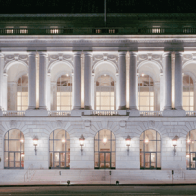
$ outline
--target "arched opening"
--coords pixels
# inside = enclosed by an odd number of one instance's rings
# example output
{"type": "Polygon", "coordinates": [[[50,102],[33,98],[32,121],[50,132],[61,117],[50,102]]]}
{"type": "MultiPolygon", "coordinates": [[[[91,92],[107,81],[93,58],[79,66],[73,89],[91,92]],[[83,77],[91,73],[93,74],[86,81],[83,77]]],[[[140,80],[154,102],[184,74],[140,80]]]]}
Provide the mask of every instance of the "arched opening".
{"type": "Polygon", "coordinates": [[[144,74],[140,74],[138,78],[138,109],[141,111],[154,111],[154,83],[152,78],[148,75],[144,74]]]}
{"type": "Polygon", "coordinates": [[[49,169],[57,169],[61,168],[68,169],[70,168],[70,137],[68,133],[65,130],[61,129],[56,129],[58,130],[54,130],[50,135],[49,142],[49,146],[50,162],[49,169]]]}
{"type": "Polygon", "coordinates": [[[20,130],[16,129],[12,129],[5,134],[4,141],[4,168],[7,169],[23,169],[24,167],[24,136],[22,132],[20,130]]]}
{"type": "Polygon", "coordinates": [[[157,131],[150,129],[143,132],[140,137],[140,168],[143,169],[161,169],[161,139],[160,135],[157,131]]]}
{"type": "Polygon", "coordinates": [[[24,75],[23,75],[18,79],[17,86],[17,111],[24,111],[28,109],[28,75],[26,74],[24,75]]]}
{"type": "Polygon", "coordinates": [[[186,137],[186,165],[187,169],[191,170],[195,170],[196,168],[196,130],[193,130],[189,131],[189,132],[186,137]]]}
{"type": "Polygon", "coordinates": [[[62,111],[71,110],[72,108],[72,83],[71,76],[68,74],[64,75],[62,75],[58,78],[57,83],[57,95],[56,93],[57,99],[57,111],[62,111]]]}
{"type": "Polygon", "coordinates": [[[188,75],[184,75],[183,78],[183,109],[186,111],[194,111],[194,86],[193,79],[188,75]]]}
{"type": "Polygon", "coordinates": [[[101,130],[96,134],[94,143],[95,157],[94,156],[95,160],[94,165],[95,169],[115,169],[116,165],[116,142],[114,134],[113,135],[112,131],[106,129],[102,129],[104,130],[101,130]]]}
{"type": "Polygon", "coordinates": [[[96,81],[96,97],[95,106],[96,110],[115,110],[115,86],[114,79],[110,76],[106,74],[99,76],[96,81]]]}

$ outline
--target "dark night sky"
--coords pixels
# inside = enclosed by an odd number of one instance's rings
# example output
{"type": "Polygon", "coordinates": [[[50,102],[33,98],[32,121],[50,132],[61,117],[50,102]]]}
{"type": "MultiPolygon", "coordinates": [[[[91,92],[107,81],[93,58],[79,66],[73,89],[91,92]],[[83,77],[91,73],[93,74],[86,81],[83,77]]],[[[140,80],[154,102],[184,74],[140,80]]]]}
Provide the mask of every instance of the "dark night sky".
{"type": "MultiPolygon", "coordinates": [[[[104,0],[0,0],[0,14],[7,13],[103,13],[104,9],[103,4],[104,0]]],[[[107,0],[107,12],[110,13],[196,13],[196,3],[189,0],[160,0],[154,1],[156,0],[107,0]]]]}

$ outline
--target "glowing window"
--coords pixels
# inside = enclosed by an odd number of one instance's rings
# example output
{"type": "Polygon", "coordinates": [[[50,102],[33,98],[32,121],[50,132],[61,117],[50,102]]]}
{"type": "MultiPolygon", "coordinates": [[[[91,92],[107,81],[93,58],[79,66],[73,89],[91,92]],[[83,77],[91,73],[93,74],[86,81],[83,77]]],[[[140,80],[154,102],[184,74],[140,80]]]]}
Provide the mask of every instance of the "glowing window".
{"type": "Polygon", "coordinates": [[[183,109],[186,111],[194,111],[194,86],[193,81],[191,77],[187,75],[184,75],[183,78],[183,109]]]}
{"type": "Polygon", "coordinates": [[[18,79],[17,90],[17,110],[19,111],[23,111],[27,110],[28,106],[28,78],[27,74],[22,76],[18,79]]]}
{"type": "Polygon", "coordinates": [[[57,111],[64,111],[71,110],[72,108],[72,85],[71,76],[68,74],[64,75],[62,75],[62,76],[58,78],[57,83],[57,111]]]}
{"type": "Polygon", "coordinates": [[[154,83],[152,79],[149,75],[141,74],[138,79],[138,106],[140,111],[154,111],[154,83]]]}
{"type": "Polygon", "coordinates": [[[96,84],[96,110],[115,110],[115,89],[114,82],[113,78],[108,75],[104,74],[97,79],[96,84]]]}

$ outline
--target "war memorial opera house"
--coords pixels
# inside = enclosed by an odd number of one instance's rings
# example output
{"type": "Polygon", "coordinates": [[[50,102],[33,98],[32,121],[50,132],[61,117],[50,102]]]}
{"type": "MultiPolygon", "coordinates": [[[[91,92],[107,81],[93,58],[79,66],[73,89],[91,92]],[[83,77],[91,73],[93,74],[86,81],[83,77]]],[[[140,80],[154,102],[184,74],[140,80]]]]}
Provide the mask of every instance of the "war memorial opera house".
{"type": "Polygon", "coordinates": [[[178,180],[185,180],[196,179],[196,24],[195,20],[196,14],[107,14],[107,24],[104,24],[104,14],[1,14],[0,19],[0,183],[32,181],[79,181],[83,183],[87,181],[104,182],[118,180],[123,183],[142,180],[171,180],[173,171],[173,179],[178,180]]]}

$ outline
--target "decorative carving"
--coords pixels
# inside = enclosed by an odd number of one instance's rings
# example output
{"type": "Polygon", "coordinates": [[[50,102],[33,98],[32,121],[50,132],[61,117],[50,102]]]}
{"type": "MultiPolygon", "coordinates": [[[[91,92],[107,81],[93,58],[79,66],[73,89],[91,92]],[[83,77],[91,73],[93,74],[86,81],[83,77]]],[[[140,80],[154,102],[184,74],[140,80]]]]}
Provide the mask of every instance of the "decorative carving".
{"type": "Polygon", "coordinates": [[[22,54],[24,55],[14,54],[12,55],[5,55],[4,60],[5,60],[4,69],[6,67],[9,62],[14,61],[24,62],[27,66],[28,64],[28,55],[26,55],[22,54]]]}
{"type": "Polygon", "coordinates": [[[11,120],[10,123],[10,127],[11,127],[14,128],[12,127],[16,128],[17,124],[17,121],[15,120],[11,120]]]}
{"type": "Polygon", "coordinates": [[[61,120],[58,120],[56,121],[57,127],[62,127],[62,123],[63,124],[61,120]]]}
{"type": "Polygon", "coordinates": [[[73,64],[73,56],[72,55],[68,55],[60,53],[58,54],[49,55],[49,66],[48,67],[50,67],[50,65],[56,61],[58,62],[59,61],[69,62],[72,66],[73,64]]]}
{"type": "Polygon", "coordinates": [[[93,68],[94,66],[94,65],[98,63],[100,61],[108,61],[113,62],[116,66],[118,69],[117,61],[118,63],[118,56],[116,55],[105,53],[102,54],[104,55],[94,55],[93,58],[93,68]]]}
{"type": "Polygon", "coordinates": [[[150,127],[154,127],[155,125],[155,121],[149,121],[149,125],[150,127]]]}

